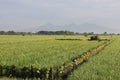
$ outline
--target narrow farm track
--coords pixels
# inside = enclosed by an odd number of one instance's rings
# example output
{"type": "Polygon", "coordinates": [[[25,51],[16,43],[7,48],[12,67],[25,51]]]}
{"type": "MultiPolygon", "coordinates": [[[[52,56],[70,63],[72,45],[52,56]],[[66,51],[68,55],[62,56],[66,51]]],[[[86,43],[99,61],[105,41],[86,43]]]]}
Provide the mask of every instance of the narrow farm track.
{"type": "Polygon", "coordinates": [[[63,71],[61,75],[62,79],[62,80],[66,80],[71,73],[72,72],[78,68],[76,67],[78,67],[83,63],[87,62],[88,59],[97,54],[101,51],[107,46],[111,43],[112,43],[112,40],[108,41],[106,41],[106,42],[93,49],[92,49],[89,51],[81,55],[73,60],[72,64],[66,65],[64,65],[63,71]]]}

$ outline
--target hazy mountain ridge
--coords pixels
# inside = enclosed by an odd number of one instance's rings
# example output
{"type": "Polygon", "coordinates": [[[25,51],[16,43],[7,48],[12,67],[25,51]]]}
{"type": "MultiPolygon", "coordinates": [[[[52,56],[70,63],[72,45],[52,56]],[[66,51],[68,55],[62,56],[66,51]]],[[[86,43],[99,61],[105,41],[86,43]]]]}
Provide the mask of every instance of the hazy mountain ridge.
{"type": "Polygon", "coordinates": [[[71,24],[67,24],[59,26],[60,25],[55,25],[51,23],[47,23],[47,24],[40,26],[35,27],[30,30],[32,31],[36,31],[34,32],[39,31],[43,31],[41,30],[46,31],[56,31],[65,30],[77,32],[104,32],[107,31],[105,32],[112,31],[112,29],[105,27],[100,26],[95,24],[87,23],[80,24],[78,25],[73,23],[71,24]]]}

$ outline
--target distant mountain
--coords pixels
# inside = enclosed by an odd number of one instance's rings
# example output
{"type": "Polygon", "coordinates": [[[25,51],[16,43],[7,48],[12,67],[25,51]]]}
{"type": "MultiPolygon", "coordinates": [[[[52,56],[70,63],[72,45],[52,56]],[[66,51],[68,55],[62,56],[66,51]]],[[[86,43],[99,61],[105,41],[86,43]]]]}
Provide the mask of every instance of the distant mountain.
{"type": "Polygon", "coordinates": [[[103,32],[107,31],[107,32],[112,30],[106,27],[100,26],[95,24],[87,23],[82,23],[84,24],[81,24],[77,27],[75,28],[78,28],[74,31],[87,32],[103,32]]]}
{"type": "Polygon", "coordinates": [[[61,26],[55,25],[51,23],[47,23],[47,24],[40,26],[35,27],[30,30],[37,32],[35,31],[43,31],[41,30],[50,31],[56,31],[65,30],[77,32],[105,32],[106,31],[107,32],[112,31],[112,30],[106,27],[103,27],[95,24],[87,23],[80,24],[78,25],[73,23],[71,24],[66,24],[61,26]]]}

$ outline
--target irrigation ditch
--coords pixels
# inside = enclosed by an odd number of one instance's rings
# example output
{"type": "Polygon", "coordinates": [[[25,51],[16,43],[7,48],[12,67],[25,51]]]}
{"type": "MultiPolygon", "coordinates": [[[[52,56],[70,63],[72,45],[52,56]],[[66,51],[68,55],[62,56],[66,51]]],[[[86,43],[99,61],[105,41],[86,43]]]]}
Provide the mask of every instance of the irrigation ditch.
{"type": "Polygon", "coordinates": [[[87,62],[88,59],[97,54],[112,42],[112,40],[106,40],[105,42],[95,48],[93,48],[90,50],[86,52],[81,55],[80,55],[73,59],[69,62],[62,65],[56,68],[53,67],[47,68],[44,67],[40,69],[33,66],[32,65],[29,67],[18,68],[17,66],[13,65],[9,66],[5,65],[0,65],[0,77],[3,77],[16,78],[26,79],[30,79],[34,78],[42,80],[66,80],[67,78],[71,73],[72,72],[78,67],[82,64],[86,62],[87,62]]]}

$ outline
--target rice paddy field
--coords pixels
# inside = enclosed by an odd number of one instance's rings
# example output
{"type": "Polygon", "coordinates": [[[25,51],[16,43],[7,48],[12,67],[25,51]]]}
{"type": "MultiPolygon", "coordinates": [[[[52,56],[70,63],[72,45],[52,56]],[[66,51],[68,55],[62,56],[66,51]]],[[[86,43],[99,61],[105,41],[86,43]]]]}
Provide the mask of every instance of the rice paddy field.
{"type": "MultiPolygon", "coordinates": [[[[33,65],[37,67],[44,67],[59,66],[75,57],[92,48],[97,46],[98,45],[102,43],[103,42],[93,41],[88,41],[90,42],[83,40],[85,41],[73,40],[74,41],[68,40],[55,40],[55,38],[65,38],[62,36],[0,36],[0,64],[3,65],[15,65],[19,67],[28,66],[33,65]]],[[[79,38],[79,36],[67,36],[67,38],[79,38]]]]}
{"type": "MultiPolygon", "coordinates": [[[[0,38],[0,65],[6,65],[10,66],[11,65],[15,65],[18,67],[30,66],[32,65],[39,68],[46,67],[55,67],[63,65],[65,63],[69,62],[76,57],[91,49],[96,47],[101,44],[105,42],[103,41],[87,41],[88,37],[80,36],[67,36],[59,35],[61,36],[56,35],[46,36],[48,35],[36,36],[38,35],[32,36],[12,36],[14,35],[9,36],[1,35],[0,38]],[[66,40],[68,39],[79,39],[77,40],[66,40]],[[57,40],[59,39],[67,39],[65,40],[57,40]]],[[[81,65],[68,76],[67,80],[118,80],[120,79],[119,74],[120,76],[120,67],[119,69],[120,63],[120,59],[119,61],[120,53],[119,55],[120,49],[119,45],[120,37],[116,36],[113,37],[113,42],[98,54],[89,59],[87,62],[81,65]]],[[[0,78],[0,80],[18,80],[15,78],[0,78]]],[[[103,38],[111,38],[108,36],[106,37],[100,37],[103,38]]]]}
{"type": "Polygon", "coordinates": [[[120,78],[120,38],[119,36],[115,36],[117,37],[114,37],[114,41],[108,46],[97,55],[91,58],[90,59],[88,62],[79,67],[69,76],[68,80],[119,80],[120,78]]]}

